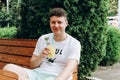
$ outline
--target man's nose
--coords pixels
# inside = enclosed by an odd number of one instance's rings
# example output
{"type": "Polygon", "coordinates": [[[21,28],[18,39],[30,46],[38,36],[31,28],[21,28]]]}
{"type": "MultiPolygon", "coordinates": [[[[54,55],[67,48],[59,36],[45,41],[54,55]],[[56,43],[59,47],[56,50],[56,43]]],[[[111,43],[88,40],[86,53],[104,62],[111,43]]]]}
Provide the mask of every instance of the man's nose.
{"type": "Polygon", "coordinates": [[[55,27],[58,27],[60,25],[57,23],[55,23],[55,27]]]}

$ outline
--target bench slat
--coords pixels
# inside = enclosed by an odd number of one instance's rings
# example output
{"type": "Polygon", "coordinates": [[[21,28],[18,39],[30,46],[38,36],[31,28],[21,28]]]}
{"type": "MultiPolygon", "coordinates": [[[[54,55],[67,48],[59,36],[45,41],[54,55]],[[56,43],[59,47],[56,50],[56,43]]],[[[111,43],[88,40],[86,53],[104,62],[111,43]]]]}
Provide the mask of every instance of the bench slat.
{"type": "Polygon", "coordinates": [[[31,56],[34,50],[34,48],[23,47],[19,47],[7,46],[0,46],[0,53],[11,54],[21,55],[26,56],[31,56]]]}
{"type": "Polygon", "coordinates": [[[31,47],[35,47],[37,40],[38,39],[0,39],[0,45],[7,45],[11,46],[9,45],[14,46],[22,46],[31,47]]]}
{"type": "Polygon", "coordinates": [[[0,80],[16,80],[18,79],[11,78],[6,76],[0,75],[0,80]]]}
{"type": "Polygon", "coordinates": [[[5,62],[13,63],[21,65],[29,66],[30,62],[30,57],[19,56],[13,55],[4,54],[0,54],[0,61],[5,62]]]}
{"type": "Polygon", "coordinates": [[[6,70],[1,70],[0,68],[0,75],[3,75],[8,77],[15,78],[16,78],[17,80],[18,76],[16,73],[6,70]]]}
{"type": "Polygon", "coordinates": [[[0,69],[1,69],[8,63],[3,62],[0,61],[0,69]]]}
{"type": "Polygon", "coordinates": [[[18,79],[18,75],[13,72],[5,70],[0,70],[0,80],[5,80],[5,79],[8,80],[17,80],[18,79]],[[1,79],[1,78],[2,78],[3,79],[1,79]]]}
{"type": "MultiPolygon", "coordinates": [[[[9,62],[0,62],[0,69],[2,69],[5,65],[11,63],[9,62]]],[[[26,65],[17,64],[20,66],[31,69],[30,66],[26,65]]]]}

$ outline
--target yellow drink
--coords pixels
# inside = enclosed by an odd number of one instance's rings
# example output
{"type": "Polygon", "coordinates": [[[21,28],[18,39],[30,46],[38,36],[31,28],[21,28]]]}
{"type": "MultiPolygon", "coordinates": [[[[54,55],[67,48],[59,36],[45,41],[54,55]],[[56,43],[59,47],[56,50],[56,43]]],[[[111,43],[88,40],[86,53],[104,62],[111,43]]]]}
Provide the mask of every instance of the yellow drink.
{"type": "Polygon", "coordinates": [[[55,47],[51,45],[49,45],[46,47],[50,50],[50,54],[48,54],[48,58],[53,58],[55,55],[55,47]]]}

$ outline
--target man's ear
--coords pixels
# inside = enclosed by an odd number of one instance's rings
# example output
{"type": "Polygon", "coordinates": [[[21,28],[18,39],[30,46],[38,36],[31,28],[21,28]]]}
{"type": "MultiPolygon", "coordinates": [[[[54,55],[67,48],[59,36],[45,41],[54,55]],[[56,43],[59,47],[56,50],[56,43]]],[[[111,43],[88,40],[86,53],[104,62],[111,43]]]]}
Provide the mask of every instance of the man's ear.
{"type": "Polygon", "coordinates": [[[66,22],[66,26],[68,26],[69,25],[67,19],[66,22]]]}

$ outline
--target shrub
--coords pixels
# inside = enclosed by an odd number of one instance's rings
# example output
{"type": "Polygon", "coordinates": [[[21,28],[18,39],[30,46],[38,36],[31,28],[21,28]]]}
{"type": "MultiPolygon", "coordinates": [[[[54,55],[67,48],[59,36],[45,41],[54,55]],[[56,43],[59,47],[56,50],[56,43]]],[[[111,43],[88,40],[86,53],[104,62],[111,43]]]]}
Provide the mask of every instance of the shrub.
{"type": "Polygon", "coordinates": [[[11,21],[10,15],[5,12],[1,11],[0,12],[0,27],[4,27],[8,25],[6,24],[11,21]]]}
{"type": "Polygon", "coordinates": [[[107,44],[106,49],[106,55],[101,62],[100,65],[105,66],[111,66],[117,62],[120,61],[120,29],[119,29],[115,27],[109,27],[108,30],[107,44]]]}
{"type": "Polygon", "coordinates": [[[21,22],[20,26],[21,25],[18,31],[17,36],[19,38],[33,38],[31,39],[35,38],[38,38],[40,35],[50,32],[49,25],[49,13],[48,15],[50,7],[50,6],[52,2],[53,1],[45,0],[22,0],[21,5],[21,13],[20,11],[21,15],[21,22]]]}
{"type": "Polygon", "coordinates": [[[78,69],[78,80],[85,80],[84,77],[89,76],[91,76],[91,73],[96,70],[101,60],[102,60],[106,53],[106,48],[107,30],[107,25],[106,20],[108,7],[108,0],[78,0],[78,2],[70,1],[66,0],[65,7],[68,13],[69,19],[69,29],[68,29],[70,34],[80,41],[82,46],[81,57],[78,69]],[[79,5],[80,6],[75,6],[75,5],[79,5]]]}
{"type": "Polygon", "coordinates": [[[0,28],[0,38],[14,38],[14,36],[15,36],[17,32],[17,28],[15,27],[3,27],[5,28],[0,28]]]}

